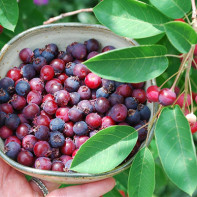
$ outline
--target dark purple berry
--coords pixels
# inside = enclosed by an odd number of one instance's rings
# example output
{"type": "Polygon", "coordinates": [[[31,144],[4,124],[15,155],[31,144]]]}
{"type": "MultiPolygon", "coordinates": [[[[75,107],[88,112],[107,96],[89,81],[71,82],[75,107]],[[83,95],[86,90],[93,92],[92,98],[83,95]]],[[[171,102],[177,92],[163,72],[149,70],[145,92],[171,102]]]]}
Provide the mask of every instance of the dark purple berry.
{"type": "Polygon", "coordinates": [[[91,98],[91,91],[88,87],[83,85],[84,86],[80,86],[78,90],[79,95],[80,93],[80,98],[84,100],[87,100],[91,98]]]}
{"type": "Polygon", "coordinates": [[[29,80],[35,77],[36,76],[36,72],[32,64],[28,64],[24,66],[23,67],[21,70],[24,78],[25,78],[29,80]]]}
{"type": "Polygon", "coordinates": [[[67,53],[63,51],[60,51],[58,55],[58,59],[62,59],[66,65],[68,62],[72,62],[73,60],[73,59],[72,55],[67,53]]]}
{"type": "Polygon", "coordinates": [[[14,159],[16,159],[19,152],[20,152],[21,148],[21,146],[16,142],[10,142],[5,146],[4,150],[6,155],[11,158],[14,159]]]}
{"type": "Polygon", "coordinates": [[[121,104],[117,104],[115,105],[110,109],[109,114],[114,121],[117,122],[122,122],[126,119],[127,115],[127,109],[125,105],[121,104]]]}
{"type": "Polygon", "coordinates": [[[139,124],[134,127],[138,132],[138,140],[141,142],[145,140],[147,135],[147,131],[146,127],[140,128],[144,125],[139,124]]]}
{"type": "Polygon", "coordinates": [[[93,51],[89,53],[87,57],[87,60],[99,54],[97,51],[93,51]]]}
{"type": "Polygon", "coordinates": [[[10,94],[5,90],[1,88],[0,91],[0,103],[4,103],[8,102],[10,98],[10,94]]]}
{"type": "Polygon", "coordinates": [[[15,87],[17,94],[21,96],[25,96],[29,93],[30,89],[30,84],[26,81],[22,80],[18,82],[15,87]]]}
{"type": "Polygon", "coordinates": [[[0,111],[0,127],[4,125],[5,123],[6,117],[6,113],[2,111],[0,111]]]}
{"type": "Polygon", "coordinates": [[[50,125],[50,129],[53,131],[63,131],[65,122],[61,119],[60,118],[56,118],[52,120],[51,119],[50,125]]]}
{"type": "Polygon", "coordinates": [[[32,130],[35,132],[35,137],[39,140],[43,141],[47,141],[49,138],[49,133],[50,135],[49,130],[49,128],[48,127],[43,125],[40,125],[36,127],[32,130]]]}
{"type": "Polygon", "coordinates": [[[3,89],[9,93],[13,93],[14,91],[14,80],[8,77],[5,77],[1,79],[0,82],[0,89],[3,89]]]}
{"type": "Polygon", "coordinates": [[[53,132],[51,132],[50,135],[50,140],[49,140],[52,147],[54,148],[58,148],[64,145],[65,139],[64,135],[61,133],[57,131],[53,132]]]}
{"type": "Polygon", "coordinates": [[[130,109],[129,108],[128,113],[127,119],[126,119],[130,126],[131,125],[132,126],[138,124],[140,121],[140,112],[137,110],[130,109]]]}
{"type": "Polygon", "coordinates": [[[115,82],[111,80],[103,79],[102,80],[102,86],[107,93],[112,93],[115,89],[115,82]]]}
{"type": "Polygon", "coordinates": [[[40,56],[41,57],[36,57],[38,58],[34,59],[33,64],[34,69],[38,72],[40,72],[41,68],[46,65],[47,65],[46,59],[44,57],[40,56]]]}
{"type": "Polygon", "coordinates": [[[68,92],[76,92],[78,90],[79,86],[80,86],[78,77],[69,77],[65,80],[64,87],[68,92]]]}
{"type": "Polygon", "coordinates": [[[78,43],[74,45],[72,49],[72,56],[75,58],[80,60],[85,58],[87,54],[87,50],[85,45],[80,43],[78,43]]]}
{"type": "Polygon", "coordinates": [[[42,49],[36,48],[33,52],[34,54],[35,59],[36,58],[41,57],[42,51],[42,49]]]}
{"type": "Polygon", "coordinates": [[[20,96],[16,94],[14,94],[11,99],[11,103],[14,109],[18,110],[22,110],[26,105],[26,99],[22,96],[20,96]]]}
{"type": "Polygon", "coordinates": [[[78,105],[77,105],[80,110],[83,111],[84,114],[86,115],[94,111],[92,110],[94,109],[92,105],[89,100],[83,100],[79,102],[78,105]]]}
{"type": "Polygon", "coordinates": [[[100,113],[104,113],[108,111],[110,107],[110,103],[109,100],[104,97],[100,97],[96,99],[95,106],[96,111],[100,113]]]}
{"type": "Polygon", "coordinates": [[[113,46],[107,45],[109,46],[105,46],[102,50],[102,52],[111,51],[109,50],[114,50],[116,48],[113,46]]]}
{"type": "Polygon", "coordinates": [[[78,121],[82,120],[83,116],[83,111],[82,111],[76,107],[75,106],[73,107],[69,110],[68,115],[69,119],[74,122],[78,122],[78,121]]]}
{"type": "Polygon", "coordinates": [[[145,120],[148,121],[150,117],[151,113],[150,109],[145,105],[141,104],[139,104],[138,107],[139,113],[140,111],[140,116],[141,120],[145,120]]]}
{"type": "Polygon", "coordinates": [[[77,63],[70,62],[68,64],[67,62],[65,69],[65,73],[69,76],[73,76],[74,75],[73,72],[74,68],[76,64],[77,63]]]}
{"type": "Polygon", "coordinates": [[[109,98],[109,93],[107,93],[107,91],[102,87],[98,89],[97,88],[96,94],[96,98],[103,97],[107,98],[108,96],[109,98]]]}
{"type": "Polygon", "coordinates": [[[124,102],[124,97],[118,94],[114,93],[110,95],[108,99],[111,105],[112,106],[118,104],[123,104],[124,102]]]}
{"type": "Polygon", "coordinates": [[[80,99],[80,94],[77,92],[71,92],[70,95],[70,99],[69,103],[72,105],[77,105],[79,102],[81,98],[80,99]]]}
{"type": "Polygon", "coordinates": [[[17,114],[9,114],[6,116],[5,125],[6,126],[12,130],[13,130],[13,131],[17,129],[20,123],[20,119],[17,114]]]}
{"type": "Polygon", "coordinates": [[[93,39],[90,39],[84,42],[84,43],[86,46],[88,52],[97,51],[99,50],[99,43],[96,39],[92,38],[93,39]]]}
{"type": "Polygon", "coordinates": [[[73,129],[74,133],[80,136],[86,134],[88,130],[88,128],[87,124],[83,121],[78,121],[80,122],[76,122],[73,127],[73,129]]]}
{"type": "Polygon", "coordinates": [[[129,97],[125,98],[125,104],[128,109],[137,109],[138,103],[138,101],[133,97],[129,97]]]}

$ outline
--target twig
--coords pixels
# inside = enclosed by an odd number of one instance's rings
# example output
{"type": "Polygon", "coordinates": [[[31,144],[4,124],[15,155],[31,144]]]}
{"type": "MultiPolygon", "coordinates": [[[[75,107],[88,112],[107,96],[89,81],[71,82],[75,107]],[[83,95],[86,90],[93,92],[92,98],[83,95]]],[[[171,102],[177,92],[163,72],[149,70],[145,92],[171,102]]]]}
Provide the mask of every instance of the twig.
{"type": "MultiPolygon", "coordinates": [[[[192,91],[190,77],[189,80],[189,88],[191,100],[191,111],[193,114],[194,110],[193,103],[192,91]]],[[[189,105],[188,104],[188,106],[189,106],[189,105]]]]}
{"type": "Polygon", "coordinates": [[[171,57],[182,58],[183,57],[183,53],[182,55],[177,55],[169,54],[164,55],[167,57],[171,57]]]}
{"type": "Polygon", "coordinates": [[[180,67],[178,71],[178,73],[171,88],[171,90],[175,90],[174,89],[179,78],[184,68],[186,62],[191,52],[187,53],[189,54],[184,54],[183,59],[181,63],[180,67]]]}
{"type": "Polygon", "coordinates": [[[191,0],[192,4],[192,19],[195,19],[197,14],[196,11],[196,7],[195,0],[191,0]]]}
{"type": "Polygon", "coordinates": [[[191,67],[193,56],[194,50],[194,46],[192,46],[188,54],[189,54],[188,60],[189,58],[188,63],[188,67],[186,71],[185,80],[185,90],[184,101],[182,109],[184,112],[185,108],[185,105],[187,101],[188,87],[188,81],[190,76],[189,75],[191,67]]]}
{"type": "Polygon", "coordinates": [[[49,24],[59,20],[68,16],[70,16],[84,12],[93,12],[93,8],[84,8],[86,9],[81,9],[74,11],[61,14],[58,16],[51,18],[43,23],[44,24],[49,24]]]}

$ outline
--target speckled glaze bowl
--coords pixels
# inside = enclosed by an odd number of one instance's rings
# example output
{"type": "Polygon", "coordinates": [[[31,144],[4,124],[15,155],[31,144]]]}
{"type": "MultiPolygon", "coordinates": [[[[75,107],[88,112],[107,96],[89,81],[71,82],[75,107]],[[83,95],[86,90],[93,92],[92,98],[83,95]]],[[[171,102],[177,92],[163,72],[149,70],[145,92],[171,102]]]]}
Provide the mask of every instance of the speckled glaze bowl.
{"type": "MultiPolygon", "coordinates": [[[[65,50],[66,46],[71,43],[75,41],[83,43],[86,40],[93,38],[97,39],[101,43],[102,47],[108,45],[112,45],[118,48],[128,47],[137,45],[137,43],[133,40],[121,37],[116,35],[106,28],[102,26],[98,25],[87,25],[75,23],[60,23],[58,24],[46,25],[35,27],[25,31],[20,34],[16,36],[5,45],[1,51],[0,56],[0,76],[4,77],[9,69],[15,66],[19,66],[20,62],[18,55],[20,50],[27,47],[32,49],[39,48],[43,48],[46,44],[51,43],[56,43],[60,50],[65,50]]],[[[131,158],[124,163],[112,170],[104,173],[96,174],[73,173],[63,172],[48,171],[36,169],[24,166],[16,162],[5,155],[3,151],[4,147],[3,141],[0,137],[0,156],[4,161],[17,170],[25,174],[45,180],[53,182],[63,183],[70,184],[78,184],[96,181],[111,177],[125,170],[131,165],[133,158],[131,158]]],[[[156,111],[157,106],[154,104],[148,104],[153,116],[156,111]]],[[[155,84],[154,80],[146,82],[146,87],[155,84]]],[[[151,130],[150,135],[148,140],[148,144],[150,143],[153,136],[153,130],[151,130]]],[[[141,148],[145,145],[142,143],[141,148]]]]}

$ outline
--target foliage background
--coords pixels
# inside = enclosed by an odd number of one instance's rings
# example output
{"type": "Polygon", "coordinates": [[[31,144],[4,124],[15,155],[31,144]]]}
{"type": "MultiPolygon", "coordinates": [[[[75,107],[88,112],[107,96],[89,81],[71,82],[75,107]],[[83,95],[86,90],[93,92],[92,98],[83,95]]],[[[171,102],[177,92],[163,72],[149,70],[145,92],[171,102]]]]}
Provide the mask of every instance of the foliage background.
{"type": "MultiPolygon", "coordinates": [[[[59,15],[59,14],[84,8],[88,8],[93,7],[100,1],[98,0],[49,0],[49,4],[40,6],[34,4],[32,0],[20,0],[19,5],[19,18],[18,23],[14,32],[4,29],[3,33],[0,36],[0,48],[15,35],[27,29],[38,25],[42,25],[44,21],[51,17],[59,15]]],[[[187,197],[188,195],[180,190],[171,182],[169,180],[163,171],[158,155],[154,138],[150,146],[150,150],[152,151],[155,161],[156,165],[156,184],[155,188],[154,197],[187,197]]],[[[92,24],[99,23],[95,17],[93,13],[80,13],[80,14],[65,18],[57,22],[74,22],[87,23],[92,24]]],[[[121,174],[115,176],[117,183],[115,189],[104,196],[109,197],[116,197],[120,196],[117,190],[122,190],[126,192],[127,188],[128,172],[130,171],[126,171],[121,174]]],[[[168,78],[177,71],[180,64],[179,59],[173,58],[170,61],[171,66],[163,74],[157,78],[157,84],[160,85],[168,78]]],[[[166,46],[170,54],[171,53],[175,53],[179,54],[173,46],[168,42],[166,46]]],[[[157,42],[160,43],[166,43],[166,36],[157,42]]],[[[173,78],[164,86],[169,87],[172,85],[173,78]]],[[[192,81],[193,88],[196,93],[197,91],[197,85],[192,81]]],[[[191,75],[195,76],[195,74],[197,78],[197,72],[192,69],[191,75]]],[[[194,136],[195,146],[197,142],[197,132],[194,136]]],[[[184,80],[179,82],[181,89],[184,84],[184,80]]],[[[197,191],[192,195],[197,197],[197,191]]],[[[148,3],[148,0],[142,0],[147,3],[148,3]]],[[[62,185],[63,188],[68,185],[62,185]]]]}

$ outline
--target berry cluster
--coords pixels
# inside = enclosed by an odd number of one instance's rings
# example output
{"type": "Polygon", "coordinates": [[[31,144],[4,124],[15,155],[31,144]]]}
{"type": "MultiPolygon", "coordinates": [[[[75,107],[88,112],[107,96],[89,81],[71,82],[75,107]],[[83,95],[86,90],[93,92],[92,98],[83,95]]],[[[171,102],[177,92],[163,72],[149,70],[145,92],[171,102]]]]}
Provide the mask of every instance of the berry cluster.
{"type": "MultiPolygon", "coordinates": [[[[175,89],[174,93],[171,89],[165,88],[161,90],[160,89],[159,87],[155,86],[149,86],[146,93],[147,99],[150,102],[158,102],[162,105],[165,106],[172,105],[173,103],[177,104],[182,108],[184,104],[184,99],[185,95],[183,92],[180,96],[179,93],[180,91],[178,87],[175,87],[175,89]],[[177,95],[179,95],[178,97],[177,99],[177,95]]],[[[188,93],[187,98],[185,104],[185,115],[190,125],[191,130],[192,134],[196,132],[197,132],[197,126],[196,117],[193,113],[189,113],[188,109],[187,109],[191,104],[191,97],[188,93]]],[[[194,101],[194,98],[196,103],[197,103],[197,96],[194,92],[192,96],[194,101]]]]}
{"type": "MultiPolygon", "coordinates": [[[[67,46],[66,51],[59,51],[56,44],[48,44],[42,49],[38,48],[33,51],[29,48],[25,48],[20,51],[19,56],[22,61],[19,67],[14,67],[8,71],[6,77],[0,80],[0,137],[5,140],[5,153],[6,155],[24,165],[34,167],[38,169],[58,171],[68,171],[73,158],[82,144],[102,129],[106,128],[113,125],[129,125],[138,129],[138,146],[146,138],[147,132],[147,127],[140,128],[149,120],[151,112],[145,104],[146,100],[146,93],[143,89],[144,83],[129,84],[103,79],[90,71],[82,62],[87,59],[99,54],[100,43],[95,39],[90,39],[82,43],[75,42],[67,46]]],[[[105,52],[114,49],[114,46],[106,46],[100,52],[105,52]]]]}

